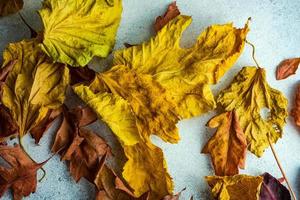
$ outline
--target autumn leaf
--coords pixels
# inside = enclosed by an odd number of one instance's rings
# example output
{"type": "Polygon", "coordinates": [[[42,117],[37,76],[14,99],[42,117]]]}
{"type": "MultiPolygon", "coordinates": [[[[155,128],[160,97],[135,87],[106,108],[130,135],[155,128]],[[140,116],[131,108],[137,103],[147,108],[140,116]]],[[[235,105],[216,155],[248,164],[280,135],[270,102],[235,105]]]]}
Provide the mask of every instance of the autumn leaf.
{"type": "Polygon", "coordinates": [[[211,156],[216,176],[228,176],[238,174],[238,167],[244,168],[246,156],[247,146],[246,138],[240,126],[235,111],[229,111],[214,117],[208,122],[207,126],[211,128],[217,128],[215,135],[209,140],[203,149],[201,153],[209,153],[211,156]]]}
{"type": "Polygon", "coordinates": [[[0,3],[0,17],[1,17],[16,13],[21,9],[23,8],[23,4],[24,4],[23,0],[1,0],[0,3]]]}
{"type": "Polygon", "coordinates": [[[85,66],[94,56],[107,57],[114,45],[116,33],[121,18],[122,6],[121,0],[83,0],[60,0],[58,3],[57,0],[44,0],[42,9],[39,12],[44,25],[43,37],[43,41],[40,45],[43,51],[55,61],[71,65],[72,66],[85,66]]]}
{"type": "Polygon", "coordinates": [[[187,189],[185,188],[181,190],[181,191],[174,195],[169,195],[165,196],[162,200],[179,200],[180,198],[181,193],[185,190],[187,189]]]}
{"type": "Polygon", "coordinates": [[[293,109],[291,110],[291,114],[294,119],[296,125],[299,126],[300,126],[300,86],[299,83],[296,89],[296,92],[295,97],[293,109]]]}
{"type": "Polygon", "coordinates": [[[242,52],[246,35],[248,31],[247,23],[243,29],[235,29],[232,24],[218,25],[213,25],[204,30],[200,35],[196,43],[193,47],[185,49],[179,46],[182,33],[192,21],[191,17],[180,15],[172,20],[159,31],[156,36],[152,38],[148,41],[136,46],[116,51],[114,55],[113,65],[124,65],[140,74],[147,74],[152,76],[167,92],[169,97],[175,102],[176,108],[176,112],[183,118],[187,118],[200,115],[216,107],[213,95],[208,85],[215,84],[234,63],[242,52]]]}
{"type": "Polygon", "coordinates": [[[287,59],[282,61],[277,68],[276,75],[276,79],[279,80],[285,79],[291,75],[295,74],[300,62],[300,58],[290,58],[292,59],[287,59]]]}
{"type": "Polygon", "coordinates": [[[176,0],[169,5],[167,10],[163,16],[158,16],[154,24],[155,31],[157,32],[171,20],[175,18],[176,16],[180,15],[180,12],[176,4],[176,0]]]}
{"type": "Polygon", "coordinates": [[[17,43],[11,43],[5,51],[3,56],[4,60],[3,67],[7,66],[9,63],[14,62],[13,67],[7,75],[5,82],[2,85],[2,92],[1,101],[9,110],[19,129],[19,133],[21,137],[42,121],[50,109],[57,109],[63,103],[65,96],[65,91],[69,82],[69,73],[67,68],[63,64],[54,63],[45,56],[39,49],[35,40],[25,40],[17,43]]]}
{"type": "Polygon", "coordinates": [[[288,189],[278,181],[278,180],[268,173],[265,173],[261,176],[263,177],[263,181],[260,193],[260,200],[291,200],[291,196],[288,189]]]}
{"type": "Polygon", "coordinates": [[[96,73],[96,72],[86,66],[86,67],[79,68],[69,67],[71,81],[70,82],[71,85],[74,85],[79,83],[83,83],[88,84],[92,82],[95,77],[96,73]]]}
{"type": "Polygon", "coordinates": [[[40,163],[36,163],[28,157],[26,153],[21,149],[19,145],[17,145],[14,147],[5,146],[1,145],[0,148],[0,156],[10,165],[10,169],[2,165],[0,167],[0,196],[1,198],[7,189],[11,188],[13,192],[13,196],[14,200],[21,200],[23,196],[28,196],[36,190],[37,182],[37,170],[41,168],[47,161],[40,163]]]}
{"type": "Polygon", "coordinates": [[[218,98],[218,103],[227,111],[235,110],[242,129],[246,136],[249,146],[249,150],[257,156],[262,156],[263,152],[269,146],[268,137],[272,143],[273,143],[282,137],[282,131],[287,115],[287,100],[281,92],[270,87],[266,81],[265,69],[253,67],[244,67],[236,76],[229,87],[221,92],[218,98]],[[269,109],[269,115],[265,120],[261,115],[261,110],[265,108],[269,109]]]}
{"type": "Polygon", "coordinates": [[[7,137],[11,137],[17,135],[18,131],[18,128],[16,123],[10,114],[8,109],[4,106],[1,103],[0,106],[0,142],[4,141],[7,137]]]}
{"type": "MultiPolygon", "coordinates": [[[[0,94],[2,89],[2,88],[5,83],[7,77],[9,73],[13,68],[13,67],[16,63],[16,61],[14,60],[9,62],[5,65],[1,67],[3,68],[0,68],[0,94]]],[[[1,93],[0,96],[1,98],[1,93]]]]}
{"type": "Polygon", "coordinates": [[[209,176],[205,177],[208,184],[211,188],[211,191],[214,198],[221,200],[258,200],[263,179],[261,176],[236,175],[234,176],[209,176]]]}

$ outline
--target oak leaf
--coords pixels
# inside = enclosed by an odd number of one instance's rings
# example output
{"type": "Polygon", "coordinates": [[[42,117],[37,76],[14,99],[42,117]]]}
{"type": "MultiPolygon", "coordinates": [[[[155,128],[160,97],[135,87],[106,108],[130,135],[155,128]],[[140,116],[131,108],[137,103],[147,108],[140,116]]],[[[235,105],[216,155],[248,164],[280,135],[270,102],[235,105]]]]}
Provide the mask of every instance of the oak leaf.
{"type": "Polygon", "coordinates": [[[300,58],[290,58],[292,59],[287,59],[282,61],[277,68],[276,75],[276,79],[279,80],[285,79],[290,76],[296,73],[296,71],[298,68],[300,62],[300,58]]]}
{"type": "Polygon", "coordinates": [[[11,137],[16,136],[18,132],[18,128],[16,123],[12,117],[9,111],[6,107],[1,104],[0,105],[0,142],[4,142],[7,137],[11,137]]]}
{"type": "Polygon", "coordinates": [[[278,181],[278,180],[268,173],[265,173],[261,176],[263,177],[263,181],[260,193],[260,200],[291,200],[291,196],[288,189],[278,181]]]}
{"type": "Polygon", "coordinates": [[[155,21],[154,26],[156,32],[157,32],[171,20],[175,18],[176,16],[180,15],[180,12],[176,4],[176,1],[174,1],[168,6],[167,10],[163,16],[158,16],[155,21]]]}
{"type": "Polygon", "coordinates": [[[43,41],[40,45],[43,51],[55,61],[71,65],[72,66],[85,66],[94,56],[107,57],[114,45],[116,33],[121,18],[122,6],[121,0],[111,0],[109,4],[107,0],[60,0],[59,2],[56,0],[44,0],[42,9],[39,12],[44,25],[43,37],[43,41]]]}
{"type": "Polygon", "coordinates": [[[240,126],[235,111],[229,111],[214,117],[208,122],[207,126],[211,128],[217,128],[215,135],[209,140],[203,149],[201,153],[209,153],[211,156],[216,176],[229,176],[237,174],[239,172],[238,168],[244,168],[245,164],[246,155],[247,147],[247,143],[246,138],[240,126]]]}
{"type": "Polygon", "coordinates": [[[1,0],[0,3],[0,17],[1,17],[16,13],[21,9],[23,8],[23,4],[24,4],[23,0],[1,0]]]}
{"type": "Polygon", "coordinates": [[[23,196],[28,196],[36,190],[37,182],[37,170],[41,168],[47,161],[40,163],[36,163],[28,157],[26,153],[21,149],[19,145],[17,145],[14,147],[5,146],[1,145],[0,148],[0,156],[10,165],[10,169],[2,165],[0,167],[0,198],[7,189],[11,188],[13,192],[13,196],[14,200],[21,200],[23,196]]]}
{"type": "Polygon", "coordinates": [[[268,137],[272,143],[276,142],[282,135],[282,131],[287,115],[287,100],[281,92],[270,87],[266,81],[265,69],[253,67],[244,67],[236,76],[229,87],[221,92],[218,98],[218,103],[227,111],[235,110],[242,129],[246,136],[249,146],[249,150],[257,156],[262,156],[263,152],[269,146],[268,137]],[[261,110],[265,108],[269,109],[269,115],[265,120],[261,114],[261,110]]]}
{"type": "Polygon", "coordinates": [[[2,86],[1,102],[9,109],[12,116],[18,125],[19,133],[21,137],[42,121],[50,109],[57,109],[63,103],[65,96],[65,91],[69,82],[69,74],[68,70],[64,65],[55,63],[48,59],[44,53],[40,51],[35,40],[26,40],[19,42],[10,44],[4,52],[3,56],[4,60],[3,67],[14,61],[15,63],[6,78],[5,82],[2,86]]]}
{"type": "Polygon", "coordinates": [[[208,184],[211,187],[211,191],[214,198],[221,200],[258,200],[263,179],[261,176],[256,176],[240,175],[236,175],[234,176],[209,176],[205,177],[208,184]]]}
{"type": "Polygon", "coordinates": [[[217,83],[224,74],[235,62],[243,50],[244,45],[244,41],[248,31],[248,25],[241,29],[237,29],[230,24],[220,25],[213,25],[204,30],[200,35],[195,45],[190,48],[181,48],[179,45],[182,33],[188,26],[192,22],[191,17],[180,15],[172,20],[159,31],[156,36],[152,38],[148,41],[136,46],[116,51],[114,55],[113,65],[124,65],[140,74],[146,74],[150,75],[169,93],[168,96],[175,102],[176,108],[176,112],[183,118],[187,118],[199,115],[215,108],[216,106],[213,95],[208,85],[217,83]]]}
{"type": "Polygon", "coordinates": [[[291,112],[291,114],[294,119],[295,124],[298,126],[300,126],[300,84],[298,84],[296,90],[294,104],[293,108],[291,112]]]}

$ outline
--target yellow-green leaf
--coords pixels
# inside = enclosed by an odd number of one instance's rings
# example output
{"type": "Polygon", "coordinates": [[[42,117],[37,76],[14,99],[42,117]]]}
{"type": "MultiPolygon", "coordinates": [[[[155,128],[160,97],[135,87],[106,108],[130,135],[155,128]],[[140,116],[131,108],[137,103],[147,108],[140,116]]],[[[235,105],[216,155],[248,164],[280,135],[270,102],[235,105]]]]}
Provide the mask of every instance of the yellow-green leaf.
{"type": "Polygon", "coordinates": [[[266,148],[269,146],[268,138],[269,136],[270,141],[274,143],[282,136],[282,131],[287,115],[287,100],[281,92],[270,87],[266,81],[266,77],[265,70],[261,68],[251,67],[244,67],[236,76],[229,87],[221,92],[218,98],[218,103],[227,111],[235,110],[238,116],[242,129],[243,129],[249,144],[249,150],[257,156],[261,156],[266,148]],[[265,118],[261,115],[266,107],[269,111],[269,115],[265,118]]]}
{"type": "Polygon", "coordinates": [[[9,109],[19,128],[20,135],[22,136],[42,120],[46,115],[49,109],[56,109],[63,103],[65,96],[65,91],[69,81],[69,69],[62,64],[53,64],[43,52],[39,49],[35,40],[25,40],[18,43],[11,43],[4,52],[3,58],[4,60],[3,67],[9,63],[14,62],[14,65],[12,69],[9,73],[2,88],[2,103],[9,109]]]}
{"type": "Polygon", "coordinates": [[[121,0],[114,0],[110,1],[104,0],[44,0],[43,7],[39,12],[44,25],[43,40],[42,44],[40,45],[43,51],[55,61],[68,64],[74,66],[84,66],[91,60],[93,56],[107,57],[114,45],[116,33],[120,21],[122,9],[122,4],[121,0]]]}
{"type": "Polygon", "coordinates": [[[176,104],[177,112],[184,118],[196,116],[204,113],[216,107],[213,95],[208,84],[215,84],[234,63],[241,53],[244,46],[244,42],[248,29],[247,23],[243,29],[237,29],[230,24],[220,25],[213,25],[204,30],[200,35],[196,43],[192,48],[181,48],[180,43],[181,35],[191,22],[191,17],[179,15],[162,28],[155,37],[151,38],[150,41],[122,50],[116,51],[114,55],[114,65],[125,65],[138,73],[151,75],[167,91],[176,104]]]}
{"type": "Polygon", "coordinates": [[[211,188],[212,195],[217,199],[220,200],[258,200],[261,186],[262,185],[263,177],[259,176],[237,175],[233,176],[209,176],[205,177],[208,183],[211,188]]]}
{"type": "Polygon", "coordinates": [[[21,9],[23,8],[23,4],[24,4],[23,0],[1,0],[0,3],[0,17],[5,16],[16,13],[21,9]]]}

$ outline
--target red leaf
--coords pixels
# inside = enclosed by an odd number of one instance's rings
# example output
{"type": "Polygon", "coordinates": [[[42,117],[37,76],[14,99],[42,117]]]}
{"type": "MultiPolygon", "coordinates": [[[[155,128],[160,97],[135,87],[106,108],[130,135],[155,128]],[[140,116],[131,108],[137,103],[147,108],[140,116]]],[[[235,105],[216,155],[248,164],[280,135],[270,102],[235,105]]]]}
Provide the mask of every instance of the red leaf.
{"type": "Polygon", "coordinates": [[[175,1],[169,5],[167,10],[163,16],[158,16],[156,19],[154,26],[156,32],[157,32],[170,21],[176,17],[176,16],[180,15],[180,12],[176,4],[176,1],[175,1]]]}
{"type": "Polygon", "coordinates": [[[277,68],[276,75],[276,79],[279,80],[285,79],[291,75],[295,74],[295,73],[298,68],[298,66],[300,62],[300,58],[290,58],[292,59],[287,59],[282,61],[277,68]]]}

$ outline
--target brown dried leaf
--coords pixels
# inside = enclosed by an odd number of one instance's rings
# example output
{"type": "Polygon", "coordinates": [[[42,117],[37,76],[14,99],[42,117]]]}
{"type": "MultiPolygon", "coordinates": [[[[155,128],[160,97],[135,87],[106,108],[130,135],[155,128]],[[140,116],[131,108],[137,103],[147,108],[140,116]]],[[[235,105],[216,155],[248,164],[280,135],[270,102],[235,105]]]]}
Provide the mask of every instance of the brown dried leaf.
{"type": "Polygon", "coordinates": [[[154,26],[156,32],[157,32],[165,25],[170,21],[176,17],[176,16],[180,15],[180,12],[176,4],[176,0],[169,5],[167,10],[163,16],[158,16],[156,19],[154,26]]]}
{"type": "Polygon", "coordinates": [[[21,197],[28,196],[32,193],[35,192],[37,184],[37,170],[41,168],[47,161],[38,164],[31,160],[21,148],[18,144],[14,147],[5,146],[1,145],[0,148],[0,155],[10,166],[10,168],[5,167],[0,165],[0,198],[4,194],[7,189],[12,188],[13,192],[13,196],[14,200],[19,200],[23,198],[21,197]]]}
{"type": "Polygon", "coordinates": [[[89,84],[95,77],[95,71],[91,69],[87,66],[80,68],[82,67],[70,67],[70,66],[68,67],[70,72],[71,82],[70,84],[73,85],[79,83],[85,83],[89,84]]]}
{"type": "Polygon", "coordinates": [[[23,4],[24,4],[23,0],[1,0],[0,3],[0,17],[1,17],[16,13],[21,9],[23,8],[23,4]]]}
{"type": "Polygon", "coordinates": [[[300,84],[298,84],[296,91],[295,101],[294,102],[294,106],[292,110],[291,109],[291,114],[294,119],[296,125],[300,127],[300,84]]]}
{"type": "Polygon", "coordinates": [[[281,62],[277,68],[276,75],[276,79],[279,80],[285,79],[291,75],[295,74],[300,62],[300,58],[292,58],[290,59],[286,59],[281,62]]]}
{"type": "Polygon", "coordinates": [[[181,191],[174,195],[169,195],[165,196],[162,200],[179,200],[181,193],[185,190],[187,189],[185,188],[181,190],[181,191]]]}
{"type": "Polygon", "coordinates": [[[0,104],[0,142],[2,142],[8,137],[10,137],[16,135],[18,132],[18,127],[11,115],[9,111],[4,105],[0,104]]]}
{"type": "Polygon", "coordinates": [[[246,136],[240,126],[236,113],[233,111],[229,111],[214,117],[209,121],[207,125],[211,128],[217,128],[215,135],[209,140],[203,149],[201,153],[209,153],[211,156],[216,175],[221,176],[229,176],[237,174],[239,172],[238,168],[244,168],[246,156],[247,146],[246,136]]]}

